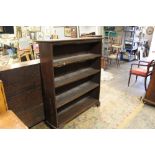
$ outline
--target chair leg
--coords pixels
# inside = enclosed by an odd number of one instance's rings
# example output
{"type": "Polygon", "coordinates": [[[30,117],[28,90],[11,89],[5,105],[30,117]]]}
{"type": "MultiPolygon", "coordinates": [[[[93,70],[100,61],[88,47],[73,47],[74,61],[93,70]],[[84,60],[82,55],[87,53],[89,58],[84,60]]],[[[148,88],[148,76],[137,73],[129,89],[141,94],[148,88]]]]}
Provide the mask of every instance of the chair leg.
{"type": "Polygon", "coordinates": [[[109,61],[111,65],[111,58],[109,61]]]}
{"type": "Polygon", "coordinates": [[[118,64],[120,67],[120,60],[118,60],[118,64]]]}
{"type": "Polygon", "coordinates": [[[131,73],[130,72],[128,83],[128,88],[129,86],[131,77],[131,73]]]}
{"type": "Polygon", "coordinates": [[[147,77],[145,77],[145,83],[144,81],[145,88],[145,92],[147,89],[147,77]]]}
{"type": "Polygon", "coordinates": [[[120,60],[118,58],[117,62],[118,60],[118,66],[120,66],[120,60]]]}
{"type": "Polygon", "coordinates": [[[110,66],[110,59],[108,59],[108,63],[110,66]]]}
{"type": "Polygon", "coordinates": [[[136,76],[135,84],[137,82],[138,76],[136,76]]]}
{"type": "Polygon", "coordinates": [[[116,64],[118,69],[118,60],[116,58],[116,64]]]}

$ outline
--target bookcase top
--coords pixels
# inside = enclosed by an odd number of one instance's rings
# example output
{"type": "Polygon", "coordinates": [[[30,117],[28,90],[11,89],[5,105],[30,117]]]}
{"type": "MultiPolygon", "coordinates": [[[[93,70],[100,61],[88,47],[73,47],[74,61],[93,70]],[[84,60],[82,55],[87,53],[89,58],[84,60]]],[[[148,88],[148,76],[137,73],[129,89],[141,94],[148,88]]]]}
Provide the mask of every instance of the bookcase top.
{"type": "Polygon", "coordinates": [[[47,42],[52,43],[65,42],[70,42],[83,41],[96,40],[100,40],[103,38],[99,36],[97,37],[89,37],[75,38],[67,39],[69,38],[65,39],[57,39],[43,40],[37,40],[36,42],[40,43],[47,42]]]}

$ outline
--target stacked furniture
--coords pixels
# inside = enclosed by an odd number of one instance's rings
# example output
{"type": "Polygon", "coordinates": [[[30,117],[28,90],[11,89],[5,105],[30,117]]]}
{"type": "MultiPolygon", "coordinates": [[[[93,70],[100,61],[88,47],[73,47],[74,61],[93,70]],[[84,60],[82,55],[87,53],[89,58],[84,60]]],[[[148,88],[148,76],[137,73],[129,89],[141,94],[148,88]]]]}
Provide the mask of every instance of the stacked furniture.
{"type": "Polygon", "coordinates": [[[114,43],[114,39],[117,35],[117,33],[113,30],[115,29],[110,30],[112,29],[109,30],[108,28],[104,27],[104,32],[103,47],[103,54],[101,55],[106,56],[110,55],[109,54],[110,49],[111,51],[112,45],[114,43]]]}
{"type": "Polygon", "coordinates": [[[45,107],[45,119],[48,125],[53,128],[59,128],[65,125],[69,121],[78,115],[94,105],[99,106],[100,80],[101,59],[102,37],[92,37],[94,38],[87,37],[89,38],[84,38],[65,40],[38,41],[40,53],[41,72],[42,76],[43,84],[43,96],[45,107]]]}
{"type": "Polygon", "coordinates": [[[124,29],[124,52],[122,54],[122,60],[124,60],[131,61],[135,59],[135,53],[133,53],[133,50],[135,50],[135,36],[136,26],[126,26],[124,29]]]}

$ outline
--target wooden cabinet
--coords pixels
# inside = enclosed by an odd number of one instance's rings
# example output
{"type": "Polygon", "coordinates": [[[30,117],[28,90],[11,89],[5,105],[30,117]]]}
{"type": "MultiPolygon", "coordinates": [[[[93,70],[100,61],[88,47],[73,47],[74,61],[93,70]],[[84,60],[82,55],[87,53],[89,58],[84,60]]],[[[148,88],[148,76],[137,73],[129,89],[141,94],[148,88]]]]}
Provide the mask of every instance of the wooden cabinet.
{"type": "Polygon", "coordinates": [[[44,116],[44,107],[42,95],[42,88],[40,70],[40,61],[38,60],[33,60],[29,61],[17,63],[3,67],[0,67],[0,80],[2,80],[4,85],[4,89],[6,96],[9,110],[10,109],[23,121],[26,126],[31,127],[39,123],[45,119],[44,116]]]}
{"type": "Polygon", "coordinates": [[[85,38],[65,40],[40,41],[37,42],[39,43],[40,55],[41,71],[43,83],[43,95],[45,107],[45,118],[47,123],[53,128],[59,128],[65,125],[65,123],[69,121],[92,106],[99,106],[100,79],[101,59],[101,52],[102,40],[99,36],[95,38],[85,38]]]}

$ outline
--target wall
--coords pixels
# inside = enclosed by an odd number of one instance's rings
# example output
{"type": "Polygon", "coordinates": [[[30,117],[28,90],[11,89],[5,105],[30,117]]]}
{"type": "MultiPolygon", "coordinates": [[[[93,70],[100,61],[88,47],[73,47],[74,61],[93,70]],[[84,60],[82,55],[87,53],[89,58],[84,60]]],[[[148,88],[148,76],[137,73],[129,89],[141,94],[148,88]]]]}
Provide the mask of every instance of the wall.
{"type": "Polygon", "coordinates": [[[151,59],[155,59],[155,30],[153,34],[150,50],[149,55],[150,60],[151,59]]]}
{"type": "Polygon", "coordinates": [[[144,39],[144,41],[147,41],[147,39],[150,47],[151,45],[151,43],[153,35],[148,35],[146,32],[146,31],[148,27],[144,27],[143,32],[145,34],[144,39]]]}
{"type": "MultiPolygon", "coordinates": [[[[14,34],[0,34],[0,44],[2,43],[3,44],[11,45],[9,44],[16,41],[15,40],[16,29],[14,26],[14,34]]],[[[2,45],[0,45],[0,46],[1,46],[2,45]]]]}
{"type": "MultiPolygon", "coordinates": [[[[36,36],[37,40],[46,39],[50,39],[52,34],[57,34],[59,39],[67,39],[72,37],[65,37],[64,34],[64,26],[42,26],[41,29],[41,31],[36,33],[36,36]]],[[[82,34],[82,33],[86,33],[95,32],[96,34],[97,35],[102,34],[101,29],[101,27],[99,26],[77,26],[77,32],[78,36],[82,34]]],[[[11,43],[17,42],[16,35],[16,25],[14,28],[15,33],[13,34],[6,34],[0,35],[0,43],[4,43],[9,45],[11,43]]],[[[29,29],[32,27],[27,26],[23,26],[21,27],[22,31],[22,36],[25,37],[30,38],[29,29]]]]}
{"type": "Polygon", "coordinates": [[[50,39],[51,35],[54,34],[58,35],[59,40],[60,39],[65,39],[70,38],[72,37],[66,37],[64,34],[64,26],[43,26],[45,27],[41,27],[41,30],[43,34],[45,40],[46,39],[50,39]]]}
{"type": "Polygon", "coordinates": [[[97,36],[99,33],[99,31],[98,26],[79,26],[79,31],[80,35],[84,33],[86,33],[95,32],[97,36]]]}

